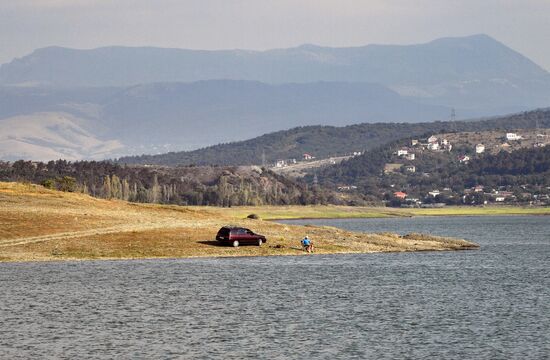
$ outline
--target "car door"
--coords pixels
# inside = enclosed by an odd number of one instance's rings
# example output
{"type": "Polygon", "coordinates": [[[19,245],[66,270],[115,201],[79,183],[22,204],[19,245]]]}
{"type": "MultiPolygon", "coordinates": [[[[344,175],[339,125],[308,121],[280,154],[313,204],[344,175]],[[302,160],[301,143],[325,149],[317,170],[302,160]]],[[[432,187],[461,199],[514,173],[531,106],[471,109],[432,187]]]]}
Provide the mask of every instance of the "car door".
{"type": "Polygon", "coordinates": [[[245,229],[247,238],[247,241],[251,243],[255,243],[257,240],[257,235],[255,233],[248,229],[245,229]]]}
{"type": "Polygon", "coordinates": [[[236,240],[237,240],[241,243],[245,243],[249,240],[248,239],[245,228],[244,230],[241,228],[236,230],[236,240]]]}

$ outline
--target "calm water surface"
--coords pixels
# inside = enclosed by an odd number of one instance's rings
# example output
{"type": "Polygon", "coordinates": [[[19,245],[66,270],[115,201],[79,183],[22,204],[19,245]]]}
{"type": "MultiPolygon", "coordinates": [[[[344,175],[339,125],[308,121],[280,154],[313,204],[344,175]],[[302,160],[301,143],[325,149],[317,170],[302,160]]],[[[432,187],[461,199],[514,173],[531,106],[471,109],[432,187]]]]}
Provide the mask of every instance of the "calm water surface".
{"type": "Polygon", "coordinates": [[[479,251],[253,258],[0,264],[0,358],[178,358],[355,359],[439,358],[444,359],[544,359],[550,356],[550,217],[463,217],[457,218],[430,218],[304,221],[299,223],[324,224],[359,231],[425,232],[471,239],[483,246],[479,251]]]}

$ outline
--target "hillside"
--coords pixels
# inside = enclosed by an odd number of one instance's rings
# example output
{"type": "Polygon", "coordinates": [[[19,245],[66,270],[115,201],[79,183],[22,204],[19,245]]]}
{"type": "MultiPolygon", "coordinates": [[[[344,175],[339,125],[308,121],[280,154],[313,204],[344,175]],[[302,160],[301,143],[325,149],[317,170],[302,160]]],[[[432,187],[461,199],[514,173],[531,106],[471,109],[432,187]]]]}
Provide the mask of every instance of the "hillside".
{"type": "Polygon", "coordinates": [[[550,127],[550,109],[538,110],[481,120],[448,122],[436,122],[407,124],[403,123],[382,123],[353,125],[344,127],[318,126],[301,127],[268,134],[245,141],[218,145],[188,152],[174,152],[158,155],[148,155],[119,158],[118,163],[137,164],[152,164],[173,166],[194,164],[201,165],[211,164],[228,165],[262,164],[262,153],[267,163],[273,163],[280,159],[301,159],[304,153],[312,154],[318,158],[323,158],[376,148],[384,144],[410,136],[418,136],[429,133],[454,132],[515,129],[526,129],[539,127],[550,127]]]}
{"type": "Polygon", "coordinates": [[[247,205],[332,204],[345,203],[348,197],[317,187],[310,187],[305,183],[287,178],[254,166],[224,167],[195,166],[174,168],[168,167],[123,166],[107,162],[84,161],[70,162],[62,160],[45,163],[20,160],[12,163],[0,161],[0,181],[24,181],[43,185],[49,188],[73,192],[82,192],[99,198],[128,200],[133,202],[190,205],[232,206],[247,205]]]}
{"type": "Polygon", "coordinates": [[[124,147],[118,140],[102,140],[86,129],[87,124],[79,119],[67,113],[60,112],[58,113],[38,113],[31,115],[14,116],[0,121],[0,158],[4,160],[32,159],[39,161],[47,161],[53,159],[77,160],[82,158],[93,159],[101,159],[116,153],[124,147]]]}
{"type": "Polygon", "coordinates": [[[86,142],[105,143],[101,150],[85,149],[81,153],[74,150],[82,147],[79,141],[67,144],[57,138],[71,139],[63,133],[63,123],[49,128],[49,141],[42,143],[35,138],[33,125],[26,131],[21,126],[16,136],[6,129],[6,135],[17,143],[0,144],[0,159],[54,159],[59,156],[69,159],[113,158],[126,155],[157,154],[175,151],[189,151],[218,144],[239,141],[300,126],[326,125],[338,127],[361,123],[390,122],[424,122],[449,119],[452,108],[460,119],[505,114],[548,106],[550,102],[550,74],[515,51],[484,34],[469,37],[440,39],[424,44],[403,46],[377,45],[349,48],[332,48],[306,45],[295,48],[263,51],[206,51],[175,49],[113,47],[85,50],[54,47],[39,49],[29,55],[0,66],[0,123],[12,123],[22,116],[36,124],[62,117],[74,128],[81,127],[87,134],[86,142]],[[62,150],[66,144],[69,149],[66,155],[62,150]]]}
{"type": "Polygon", "coordinates": [[[362,253],[396,251],[441,250],[473,249],[479,247],[471,242],[414,234],[402,237],[390,234],[371,234],[357,233],[326,227],[284,225],[260,220],[244,220],[222,210],[211,211],[184,207],[136,204],[123,201],[96,199],[86,195],[49,190],[39,186],[14,183],[0,183],[0,221],[3,225],[0,229],[0,261],[72,260],[95,259],[180,258],[186,257],[229,256],[304,255],[299,246],[299,241],[305,233],[315,240],[317,254],[344,253],[362,253]],[[219,246],[214,239],[219,228],[229,223],[247,227],[266,236],[269,241],[262,246],[242,246],[238,248],[219,246]]]}
{"type": "Polygon", "coordinates": [[[175,150],[189,150],[231,141],[243,140],[263,134],[286,129],[300,125],[350,125],[358,122],[435,120],[446,117],[450,112],[450,108],[419,104],[382,86],[373,84],[323,83],[273,85],[248,81],[224,81],[220,80],[189,83],[164,83],[148,84],[122,88],[78,88],[69,90],[8,87],[0,88],[0,127],[6,127],[4,134],[17,141],[21,147],[11,150],[5,145],[0,144],[0,158],[7,160],[20,158],[38,160],[63,158],[73,160],[78,153],[77,159],[98,158],[92,151],[63,155],[59,150],[64,147],[81,148],[79,141],[71,143],[55,141],[54,137],[65,137],[63,132],[67,123],[74,127],[81,127],[93,138],[106,142],[115,141],[121,145],[104,154],[104,158],[117,157],[123,154],[160,153],[175,150]],[[19,126],[17,133],[10,132],[8,124],[18,121],[23,115],[30,123],[55,125],[54,120],[64,118],[54,126],[48,126],[51,141],[41,143],[37,140],[35,128],[19,126]],[[45,148],[45,152],[39,151],[36,146],[45,148]]]}
{"type": "Polygon", "coordinates": [[[318,181],[325,186],[340,189],[344,192],[364,196],[371,199],[379,199],[395,206],[417,206],[436,203],[457,204],[511,203],[518,204],[544,205],[550,204],[550,129],[517,130],[521,140],[506,140],[506,131],[482,131],[471,133],[434,134],[429,139],[410,138],[394,142],[367,152],[363,155],[325,169],[318,173],[318,181]],[[476,147],[479,139],[483,139],[484,147],[476,147]]]}

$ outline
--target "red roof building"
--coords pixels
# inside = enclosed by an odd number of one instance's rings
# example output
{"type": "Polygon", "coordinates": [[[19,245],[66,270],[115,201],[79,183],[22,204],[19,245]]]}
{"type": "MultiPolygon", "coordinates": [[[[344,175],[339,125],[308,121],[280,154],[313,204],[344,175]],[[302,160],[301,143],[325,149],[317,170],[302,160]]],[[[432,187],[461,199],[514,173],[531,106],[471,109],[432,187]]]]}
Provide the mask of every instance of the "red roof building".
{"type": "Polygon", "coordinates": [[[398,192],[394,192],[394,197],[402,199],[405,199],[407,195],[406,193],[400,191],[398,192]]]}

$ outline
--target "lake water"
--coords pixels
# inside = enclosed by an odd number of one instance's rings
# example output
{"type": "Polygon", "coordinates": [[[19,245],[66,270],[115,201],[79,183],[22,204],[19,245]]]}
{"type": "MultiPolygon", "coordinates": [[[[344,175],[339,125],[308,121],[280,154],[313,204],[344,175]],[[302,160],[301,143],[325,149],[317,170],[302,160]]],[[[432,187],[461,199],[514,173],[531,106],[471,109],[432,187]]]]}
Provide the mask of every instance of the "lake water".
{"type": "Polygon", "coordinates": [[[85,262],[0,264],[0,358],[129,358],[318,359],[395,359],[414,358],[457,359],[542,359],[550,357],[550,217],[478,217],[434,218],[301,221],[297,223],[324,224],[360,231],[424,232],[471,239],[482,246],[480,250],[471,251],[289,257],[85,262]]]}

